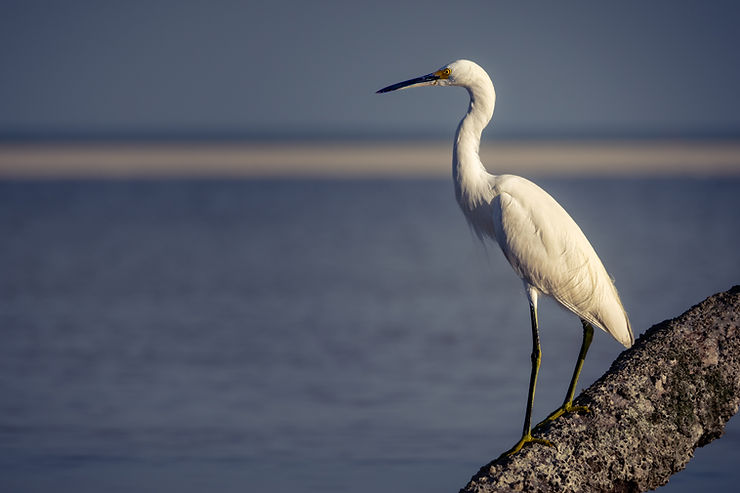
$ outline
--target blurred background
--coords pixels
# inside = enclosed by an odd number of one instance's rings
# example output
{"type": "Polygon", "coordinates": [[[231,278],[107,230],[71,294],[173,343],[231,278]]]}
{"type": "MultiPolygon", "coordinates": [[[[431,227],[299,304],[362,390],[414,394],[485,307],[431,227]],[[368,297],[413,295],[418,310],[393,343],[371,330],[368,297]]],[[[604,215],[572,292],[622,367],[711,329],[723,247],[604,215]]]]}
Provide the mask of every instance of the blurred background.
{"type": "MultiPolygon", "coordinates": [[[[733,2],[666,1],[605,3],[419,2],[174,2],[10,1],[4,1],[0,18],[0,319],[0,488],[4,491],[245,491],[457,491],[484,464],[519,439],[529,376],[529,313],[521,284],[495,246],[478,244],[455,205],[450,177],[452,135],[468,103],[465,90],[428,88],[376,96],[379,87],[427,73],[459,57],[475,60],[491,74],[498,94],[494,120],[484,133],[481,157],[491,173],[515,172],[538,182],[566,208],[586,233],[614,278],[637,334],[740,280],[740,117],[737,4],[733,2]]],[[[563,399],[582,334],[575,317],[546,302],[541,309],[543,362],[534,415],[541,419],[563,399]]],[[[727,490],[736,483],[740,430],[734,417],[724,437],[703,448],[663,491],[727,490]]],[[[598,379],[622,349],[601,331],[596,336],[581,378],[581,389],[598,379]]]]}

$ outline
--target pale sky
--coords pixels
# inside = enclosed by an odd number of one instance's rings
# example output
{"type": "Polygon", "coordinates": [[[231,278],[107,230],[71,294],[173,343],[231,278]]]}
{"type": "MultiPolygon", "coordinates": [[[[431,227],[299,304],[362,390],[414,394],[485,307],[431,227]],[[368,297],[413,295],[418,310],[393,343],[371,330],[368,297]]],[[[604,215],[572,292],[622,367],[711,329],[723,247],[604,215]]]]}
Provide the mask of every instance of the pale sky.
{"type": "Polygon", "coordinates": [[[324,2],[294,1],[62,1],[4,0],[0,17],[0,138],[21,134],[172,134],[250,136],[450,136],[467,105],[463,89],[426,88],[384,95],[373,94],[380,87],[434,70],[458,57],[475,60],[491,73],[498,95],[493,127],[486,136],[666,135],[740,135],[739,3],[730,1],[635,1],[605,2],[423,1],[324,2]]]}

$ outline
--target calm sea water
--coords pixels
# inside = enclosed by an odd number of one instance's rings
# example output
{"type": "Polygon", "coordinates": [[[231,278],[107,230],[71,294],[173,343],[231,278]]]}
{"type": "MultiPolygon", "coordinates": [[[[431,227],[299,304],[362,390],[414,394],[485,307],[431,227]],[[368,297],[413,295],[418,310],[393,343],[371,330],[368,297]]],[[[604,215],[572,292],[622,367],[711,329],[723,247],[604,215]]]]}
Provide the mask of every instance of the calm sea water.
{"type": "MultiPolygon", "coordinates": [[[[455,492],[485,463],[518,440],[527,390],[530,342],[528,308],[518,280],[496,247],[484,248],[473,238],[454,202],[450,181],[162,181],[0,182],[0,490],[10,492],[238,491],[309,492],[455,492]]],[[[678,314],[704,298],[740,282],[740,179],[539,180],[581,224],[616,281],[637,332],[678,314]]],[[[580,325],[574,317],[545,301],[541,310],[543,365],[535,406],[535,419],[543,417],[562,400],[580,342],[580,325]]],[[[735,417],[723,438],[699,450],[685,472],[676,475],[663,491],[728,490],[740,480],[740,424],[735,417]]],[[[622,350],[616,341],[598,332],[582,376],[583,387],[596,379],[622,350]]]]}

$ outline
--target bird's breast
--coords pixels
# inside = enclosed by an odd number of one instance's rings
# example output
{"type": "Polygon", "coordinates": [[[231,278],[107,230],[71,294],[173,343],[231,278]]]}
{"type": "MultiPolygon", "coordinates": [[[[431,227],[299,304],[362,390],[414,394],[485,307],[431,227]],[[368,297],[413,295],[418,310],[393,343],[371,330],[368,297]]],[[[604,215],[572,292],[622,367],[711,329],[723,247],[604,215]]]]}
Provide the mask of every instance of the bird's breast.
{"type": "Polygon", "coordinates": [[[481,240],[485,238],[495,239],[495,235],[491,205],[491,198],[483,194],[475,194],[465,193],[461,190],[456,190],[456,195],[457,201],[470,227],[481,240]]]}

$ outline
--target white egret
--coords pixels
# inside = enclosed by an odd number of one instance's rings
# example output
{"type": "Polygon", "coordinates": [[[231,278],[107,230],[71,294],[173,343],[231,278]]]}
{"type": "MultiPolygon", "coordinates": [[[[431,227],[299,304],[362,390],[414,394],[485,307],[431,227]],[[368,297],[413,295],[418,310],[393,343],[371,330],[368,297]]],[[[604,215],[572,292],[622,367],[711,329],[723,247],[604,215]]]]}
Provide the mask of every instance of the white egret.
{"type": "Polygon", "coordinates": [[[418,86],[461,86],[468,90],[470,98],[469,109],[457,128],[453,149],[452,168],[456,198],[471,228],[481,240],[490,239],[496,242],[523,283],[529,301],[533,344],[531,359],[532,365],[524,426],[521,440],[506,453],[512,454],[520,450],[525,443],[536,442],[552,445],[546,440],[532,436],[531,416],[541,355],[538,331],[537,305],[539,296],[549,296],[579,317],[583,328],[583,340],[574,371],[562,406],[546,418],[541,424],[569,412],[589,409],[572,404],[578,378],[593,335],[593,326],[601,328],[626,347],[631,347],[634,339],[628,318],[612,281],[595,251],[579,227],[563,208],[545,191],[529,180],[513,175],[492,175],[487,172],[479,157],[480,134],[492,118],[495,102],[495,90],[489,75],[476,63],[466,60],[457,60],[429,74],[385,87],[376,92],[383,93],[418,86]]]}

